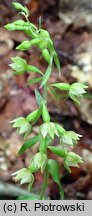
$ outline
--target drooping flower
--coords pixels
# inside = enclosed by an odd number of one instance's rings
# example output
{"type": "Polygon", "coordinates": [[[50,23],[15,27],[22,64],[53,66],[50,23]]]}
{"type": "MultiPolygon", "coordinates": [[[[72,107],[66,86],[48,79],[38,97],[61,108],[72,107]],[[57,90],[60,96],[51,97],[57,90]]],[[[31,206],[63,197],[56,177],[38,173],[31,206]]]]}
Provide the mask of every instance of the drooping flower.
{"type": "Polygon", "coordinates": [[[73,152],[67,152],[67,154],[65,158],[64,157],[64,162],[63,163],[65,168],[70,172],[71,172],[70,167],[79,167],[78,163],[79,165],[79,163],[83,163],[83,159],[77,154],[73,152]]]}

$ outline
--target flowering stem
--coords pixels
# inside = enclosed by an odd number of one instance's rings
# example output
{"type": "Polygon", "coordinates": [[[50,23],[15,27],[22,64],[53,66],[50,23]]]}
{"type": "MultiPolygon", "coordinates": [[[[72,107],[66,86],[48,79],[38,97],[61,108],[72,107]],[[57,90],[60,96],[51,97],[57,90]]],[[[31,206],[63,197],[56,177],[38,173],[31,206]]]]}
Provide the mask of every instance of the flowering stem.
{"type": "Polygon", "coordinates": [[[48,170],[47,165],[44,171],[44,181],[41,192],[39,198],[39,200],[42,200],[44,196],[44,192],[45,193],[48,181],[48,170]]]}

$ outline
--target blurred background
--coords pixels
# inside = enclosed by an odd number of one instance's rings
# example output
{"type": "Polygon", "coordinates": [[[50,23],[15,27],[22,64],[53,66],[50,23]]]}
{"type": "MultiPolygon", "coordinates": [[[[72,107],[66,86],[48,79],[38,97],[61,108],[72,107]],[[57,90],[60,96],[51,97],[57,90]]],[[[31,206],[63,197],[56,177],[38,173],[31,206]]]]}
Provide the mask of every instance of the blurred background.
{"type": "MultiPolygon", "coordinates": [[[[48,98],[48,107],[52,120],[60,123],[64,126],[66,130],[73,130],[78,133],[83,135],[83,137],[75,148],[74,151],[82,156],[85,162],[78,168],[72,168],[72,173],[68,174],[62,165],[62,160],[57,158],[60,165],[60,172],[61,180],[65,193],[65,199],[85,199],[83,200],[92,199],[92,0],[50,0],[52,1],[46,0],[20,0],[19,2],[27,6],[30,11],[30,21],[37,25],[38,25],[38,18],[42,16],[42,27],[48,30],[52,37],[56,51],[59,57],[61,65],[61,76],[58,77],[57,69],[53,65],[53,71],[51,79],[51,82],[65,82],[72,83],[77,81],[85,84],[89,86],[87,95],[81,99],[80,107],[78,106],[69,99],[64,98],[58,90],[58,99],[54,98],[51,94],[48,98]]],[[[16,132],[9,123],[12,119],[21,116],[25,116],[35,109],[36,109],[36,105],[34,93],[34,88],[38,88],[38,84],[26,88],[26,80],[32,78],[36,75],[25,74],[18,76],[13,76],[13,72],[9,65],[11,62],[11,57],[17,56],[25,58],[31,64],[35,65],[43,71],[45,71],[46,65],[45,61],[39,58],[39,51],[34,48],[25,52],[15,50],[15,47],[19,45],[23,40],[27,39],[27,36],[22,32],[15,31],[11,32],[7,31],[4,27],[7,23],[17,20],[19,17],[23,19],[12,6],[11,2],[17,2],[10,0],[0,0],[0,79],[0,199],[15,199],[20,195],[27,194],[26,187],[24,186],[20,187],[19,183],[15,183],[10,175],[17,170],[22,168],[28,166],[31,157],[38,149],[37,145],[30,151],[25,152],[23,155],[19,156],[16,154],[23,143],[23,139],[16,132]]],[[[49,179],[48,189],[47,187],[46,195],[51,197],[51,199],[59,199],[59,191],[58,186],[49,179]]],[[[34,193],[38,193],[41,188],[43,177],[38,171],[35,175],[35,181],[33,191],[34,193]]],[[[33,135],[37,133],[41,119],[34,128],[33,135]]],[[[49,152],[49,156],[55,159],[56,157],[49,152]]],[[[54,145],[58,145],[57,139],[54,145]]]]}

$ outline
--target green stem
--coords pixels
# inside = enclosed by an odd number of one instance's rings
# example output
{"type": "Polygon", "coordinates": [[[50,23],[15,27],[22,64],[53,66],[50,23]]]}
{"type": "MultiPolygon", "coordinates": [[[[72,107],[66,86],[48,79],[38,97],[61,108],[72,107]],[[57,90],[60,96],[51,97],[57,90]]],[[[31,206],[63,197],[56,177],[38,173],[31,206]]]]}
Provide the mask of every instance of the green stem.
{"type": "MultiPolygon", "coordinates": [[[[47,98],[48,92],[47,94],[48,90],[48,80],[44,86],[43,96],[46,101],[47,104],[47,98]]],[[[51,55],[50,65],[48,66],[52,67],[53,57],[53,55],[51,55]]]]}
{"type": "MultiPolygon", "coordinates": [[[[44,181],[41,192],[39,198],[41,201],[43,199],[45,191],[46,191],[46,189],[48,181],[48,168],[47,165],[44,171],[44,181]]],[[[46,101],[47,104],[47,93],[48,89],[47,91],[48,87],[48,80],[44,86],[43,96],[46,101]]],[[[53,57],[51,56],[50,66],[52,66],[52,63],[53,57]]]]}
{"type": "Polygon", "coordinates": [[[39,200],[42,200],[44,196],[44,192],[45,193],[48,181],[48,168],[46,166],[44,173],[44,181],[41,192],[39,198],[39,200]]]}
{"type": "Polygon", "coordinates": [[[44,89],[43,96],[46,101],[47,104],[47,82],[44,87],[44,89]]]}

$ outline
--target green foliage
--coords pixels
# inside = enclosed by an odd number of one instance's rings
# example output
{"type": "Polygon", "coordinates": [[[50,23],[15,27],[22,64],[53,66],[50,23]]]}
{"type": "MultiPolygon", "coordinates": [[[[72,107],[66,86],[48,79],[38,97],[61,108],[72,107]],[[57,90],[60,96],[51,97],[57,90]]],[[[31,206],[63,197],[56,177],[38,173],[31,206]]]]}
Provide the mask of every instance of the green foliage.
{"type": "Polygon", "coordinates": [[[21,154],[32,147],[33,146],[39,141],[39,135],[37,135],[33,137],[28,140],[23,144],[18,153],[19,154],[21,154]]]}
{"type": "Polygon", "coordinates": [[[17,56],[12,58],[12,62],[10,65],[14,72],[14,75],[18,75],[23,74],[26,72],[33,73],[37,73],[39,76],[36,77],[27,81],[27,85],[33,84],[40,81],[39,88],[41,90],[34,89],[37,106],[37,109],[30,113],[25,117],[20,117],[15,119],[11,121],[13,128],[16,128],[19,134],[24,134],[24,138],[27,139],[21,147],[18,153],[19,155],[30,149],[38,142],[39,147],[38,148],[38,152],[32,156],[30,161],[28,167],[17,171],[11,175],[15,176],[15,181],[20,181],[21,184],[28,184],[28,190],[30,190],[33,184],[34,180],[34,173],[40,170],[44,175],[44,181],[41,192],[40,196],[36,195],[31,195],[27,197],[19,197],[19,199],[28,199],[30,200],[45,199],[44,194],[47,186],[48,180],[48,174],[50,174],[53,180],[58,184],[60,192],[60,199],[64,199],[64,193],[63,189],[61,185],[58,162],[56,160],[48,159],[48,150],[52,151],[53,154],[55,154],[63,159],[63,164],[66,169],[71,173],[70,167],[78,167],[79,163],[82,163],[83,161],[81,157],[70,150],[76,145],[79,140],[81,136],[73,131],[66,131],[60,124],[52,122],[51,119],[50,114],[47,107],[48,91],[49,90],[57,97],[56,88],[63,91],[67,91],[67,95],[75,102],[79,104],[80,103],[79,98],[85,94],[87,86],[83,84],[77,82],[72,84],[64,83],[56,83],[50,84],[49,80],[52,73],[53,62],[56,67],[60,76],[60,64],[58,56],[54,48],[54,45],[49,32],[41,28],[42,27],[37,28],[34,24],[30,22],[28,16],[29,16],[29,12],[27,8],[21,4],[13,2],[13,5],[17,11],[18,10],[25,18],[25,21],[20,19],[6,25],[5,28],[11,31],[16,31],[14,30],[22,31],[30,38],[28,40],[24,41],[15,48],[19,50],[25,51],[29,49],[34,45],[40,52],[40,57],[43,57],[47,64],[47,68],[44,73],[39,69],[35,66],[28,64],[26,60],[17,56]],[[42,118],[42,123],[40,124],[38,134],[33,137],[29,138],[28,137],[33,129],[34,125],[41,116],[42,118]],[[53,141],[56,136],[58,139],[58,146],[53,146],[53,141]]]}
{"type": "Polygon", "coordinates": [[[17,200],[38,200],[39,198],[40,197],[34,194],[33,194],[29,196],[19,196],[17,200]]]}
{"type": "Polygon", "coordinates": [[[41,106],[44,100],[44,99],[39,92],[35,89],[36,102],[38,106],[41,106]]]}
{"type": "Polygon", "coordinates": [[[50,122],[50,116],[47,108],[45,104],[46,103],[43,103],[42,108],[42,115],[44,122],[50,122]]]}
{"type": "Polygon", "coordinates": [[[59,166],[57,161],[51,159],[49,160],[48,161],[48,170],[51,175],[53,180],[58,184],[60,191],[61,199],[65,198],[64,197],[64,193],[63,189],[61,185],[59,171],[59,166]]]}
{"type": "Polygon", "coordinates": [[[51,74],[51,65],[49,65],[47,69],[45,74],[44,74],[40,88],[42,88],[48,81],[51,74]]]}
{"type": "Polygon", "coordinates": [[[50,85],[53,86],[61,90],[69,90],[70,89],[70,85],[67,83],[58,83],[50,85]]]}

